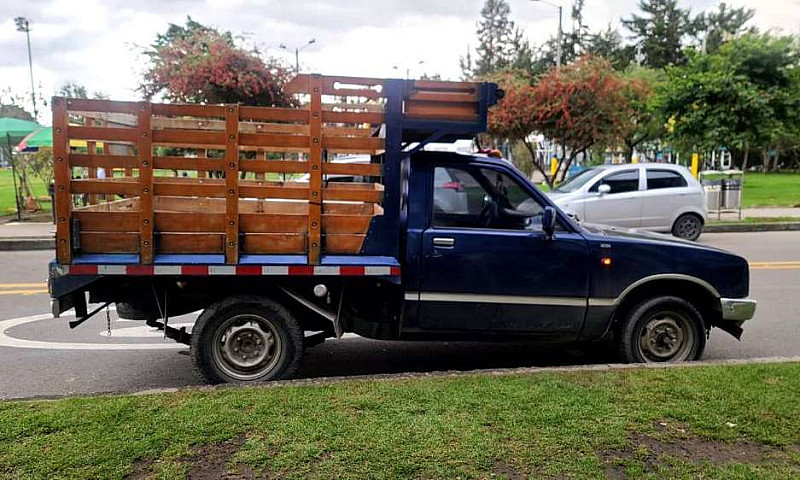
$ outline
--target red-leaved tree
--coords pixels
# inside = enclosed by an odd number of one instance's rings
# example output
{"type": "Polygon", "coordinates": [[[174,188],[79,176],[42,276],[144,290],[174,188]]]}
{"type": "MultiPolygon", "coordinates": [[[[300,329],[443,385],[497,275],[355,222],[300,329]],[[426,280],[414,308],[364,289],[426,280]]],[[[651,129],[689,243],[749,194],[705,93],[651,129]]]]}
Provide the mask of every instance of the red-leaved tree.
{"type": "Polygon", "coordinates": [[[614,145],[624,138],[631,127],[630,116],[630,103],[624,94],[625,79],[615,72],[606,60],[594,57],[585,57],[559,70],[552,70],[532,83],[509,74],[499,80],[506,94],[503,100],[490,111],[489,129],[493,135],[524,143],[533,161],[534,165],[543,175],[550,186],[562,179],[576,157],[596,145],[614,145]],[[532,136],[537,133],[541,134],[555,143],[564,146],[567,151],[566,158],[562,159],[561,178],[550,178],[536,159],[536,150],[532,136]]]}
{"type": "Polygon", "coordinates": [[[288,69],[274,58],[264,57],[255,49],[247,49],[236,45],[230,32],[221,32],[213,28],[205,26],[189,18],[185,26],[171,25],[166,33],[158,36],[155,42],[145,54],[151,59],[138,89],[149,99],[160,93],[169,101],[204,103],[234,103],[265,106],[287,106],[292,104],[292,98],[284,92],[284,86],[291,76],[288,69]]]}

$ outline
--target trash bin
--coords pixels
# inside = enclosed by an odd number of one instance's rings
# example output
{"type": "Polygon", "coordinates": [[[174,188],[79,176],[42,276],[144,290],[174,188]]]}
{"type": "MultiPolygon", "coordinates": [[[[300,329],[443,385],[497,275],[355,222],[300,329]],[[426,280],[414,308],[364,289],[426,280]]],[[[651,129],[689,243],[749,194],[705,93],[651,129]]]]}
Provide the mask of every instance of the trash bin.
{"type": "Polygon", "coordinates": [[[720,180],[714,180],[712,181],[708,181],[703,184],[705,196],[706,207],[708,211],[715,211],[721,209],[721,196],[722,188],[720,180]]]}
{"type": "Polygon", "coordinates": [[[725,209],[739,209],[741,206],[741,196],[742,182],[738,179],[728,179],[722,182],[723,198],[723,204],[725,209]]]}

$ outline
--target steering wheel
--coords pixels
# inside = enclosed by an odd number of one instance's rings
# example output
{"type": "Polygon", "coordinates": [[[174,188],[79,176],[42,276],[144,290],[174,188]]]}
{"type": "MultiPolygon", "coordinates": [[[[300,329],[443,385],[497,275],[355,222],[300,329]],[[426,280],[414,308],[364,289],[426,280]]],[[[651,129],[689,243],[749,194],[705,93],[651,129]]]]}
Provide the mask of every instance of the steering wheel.
{"type": "Polygon", "coordinates": [[[499,208],[497,202],[492,198],[482,209],[477,218],[476,222],[480,227],[487,228],[491,225],[492,219],[497,217],[499,208]]]}

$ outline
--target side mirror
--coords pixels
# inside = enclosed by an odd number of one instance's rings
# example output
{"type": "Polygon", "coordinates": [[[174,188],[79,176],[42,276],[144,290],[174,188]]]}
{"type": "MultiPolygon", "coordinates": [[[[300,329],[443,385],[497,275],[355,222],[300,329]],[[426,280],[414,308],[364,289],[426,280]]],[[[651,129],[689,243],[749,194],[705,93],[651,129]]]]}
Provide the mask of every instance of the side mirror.
{"type": "Polygon", "coordinates": [[[602,184],[598,187],[598,191],[601,196],[607,194],[611,192],[611,187],[607,184],[602,184]]]}
{"type": "Polygon", "coordinates": [[[543,213],[542,218],[542,228],[548,239],[551,239],[555,230],[556,219],[557,215],[556,210],[550,206],[546,206],[543,213]]]}

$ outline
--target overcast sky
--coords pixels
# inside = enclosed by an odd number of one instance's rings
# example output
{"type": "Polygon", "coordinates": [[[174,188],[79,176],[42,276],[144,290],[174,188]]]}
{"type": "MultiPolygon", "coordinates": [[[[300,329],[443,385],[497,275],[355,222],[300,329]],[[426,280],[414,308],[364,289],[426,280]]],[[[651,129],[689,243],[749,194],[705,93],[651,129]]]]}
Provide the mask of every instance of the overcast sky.
{"type": "MultiPolygon", "coordinates": [[[[292,48],[303,45],[313,38],[317,41],[300,53],[301,70],[321,73],[386,77],[404,76],[407,67],[415,77],[425,73],[440,73],[444,78],[457,79],[460,73],[457,60],[475,40],[474,32],[483,0],[203,0],[3,0],[0,5],[0,91],[10,89],[19,94],[30,95],[25,34],[16,31],[13,18],[24,15],[30,21],[35,81],[43,96],[50,97],[64,82],[73,81],[86,85],[90,92],[100,90],[117,99],[138,99],[135,88],[143,66],[139,52],[171,23],[183,23],[188,14],[202,23],[233,31],[268,53],[294,64],[294,54],[278,47],[282,43],[292,48]]],[[[757,10],[755,24],[763,29],[776,29],[796,33],[800,27],[800,0],[728,0],[729,4],[748,6],[757,10]]],[[[510,0],[512,19],[522,26],[533,43],[539,43],[556,32],[557,14],[553,7],[527,0],[510,0]]],[[[591,30],[598,30],[635,10],[636,0],[586,0],[585,18],[591,30]]],[[[682,0],[695,13],[714,7],[718,0],[682,0]]],[[[570,1],[564,0],[566,32],[572,27],[568,17],[570,1]]],[[[48,124],[47,113],[40,107],[40,120],[48,124]]]]}

